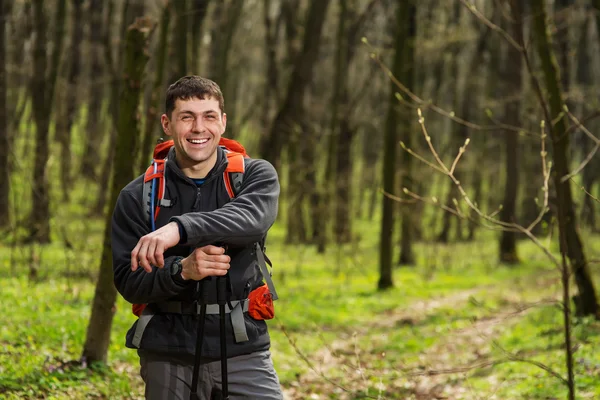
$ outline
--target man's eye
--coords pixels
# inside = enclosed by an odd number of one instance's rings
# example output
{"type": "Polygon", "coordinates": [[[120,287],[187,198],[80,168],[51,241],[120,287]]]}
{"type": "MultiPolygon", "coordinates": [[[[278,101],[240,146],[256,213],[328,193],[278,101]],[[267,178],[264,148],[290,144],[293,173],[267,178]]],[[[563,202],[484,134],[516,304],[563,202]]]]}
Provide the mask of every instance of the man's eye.
{"type": "Polygon", "coordinates": [[[208,119],[213,120],[215,119],[215,116],[213,115],[209,115],[205,117],[208,119]]]}
{"type": "Polygon", "coordinates": [[[180,119],[183,121],[187,121],[186,122],[191,120],[193,118],[190,116],[184,116],[180,119]]]}

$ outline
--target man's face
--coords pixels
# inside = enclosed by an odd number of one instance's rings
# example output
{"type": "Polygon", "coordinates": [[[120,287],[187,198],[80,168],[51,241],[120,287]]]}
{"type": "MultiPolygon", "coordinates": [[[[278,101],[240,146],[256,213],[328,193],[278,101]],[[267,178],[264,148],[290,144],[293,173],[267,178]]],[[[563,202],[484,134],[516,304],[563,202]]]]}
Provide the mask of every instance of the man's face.
{"type": "Polygon", "coordinates": [[[226,114],[221,113],[218,101],[211,97],[203,99],[194,98],[187,100],[177,99],[170,118],[165,114],[160,118],[165,134],[173,138],[176,150],[176,158],[180,168],[189,176],[193,178],[203,178],[216,163],[217,155],[216,150],[220,139],[225,130],[226,124],[226,114]]]}

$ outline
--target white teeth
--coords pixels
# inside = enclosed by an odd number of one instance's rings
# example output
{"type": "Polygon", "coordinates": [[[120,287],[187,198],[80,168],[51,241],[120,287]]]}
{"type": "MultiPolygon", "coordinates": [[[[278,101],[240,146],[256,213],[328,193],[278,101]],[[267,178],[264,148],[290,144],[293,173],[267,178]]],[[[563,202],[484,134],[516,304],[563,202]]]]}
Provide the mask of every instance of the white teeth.
{"type": "Polygon", "coordinates": [[[206,138],[204,139],[188,139],[189,142],[193,144],[202,144],[207,142],[209,140],[206,138]]]}

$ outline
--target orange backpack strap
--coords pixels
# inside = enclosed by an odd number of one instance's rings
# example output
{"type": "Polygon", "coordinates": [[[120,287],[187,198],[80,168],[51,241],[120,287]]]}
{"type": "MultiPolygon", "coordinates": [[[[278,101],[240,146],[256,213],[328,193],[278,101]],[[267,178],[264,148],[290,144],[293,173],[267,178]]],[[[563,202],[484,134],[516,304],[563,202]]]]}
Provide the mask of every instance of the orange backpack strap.
{"type": "Polygon", "coordinates": [[[236,141],[232,139],[221,137],[219,143],[219,145],[232,152],[239,153],[243,155],[244,157],[248,157],[248,156],[245,149],[243,145],[236,141]]]}
{"type": "Polygon", "coordinates": [[[240,153],[231,151],[226,153],[228,161],[228,164],[223,174],[223,177],[226,189],[229,195],[230,199],[232,199],[239,193],[243,180],[243,175],[245,171],[244,155],[240,153]]]}
{"type": "Polygon", "coordinates": [[[174,146],[174,142],[173,140],[169,140],[157,144],[155,147],[153,154],[153,159],[165,159],[167,156],[170,149],[170,148],[174,146]]]}

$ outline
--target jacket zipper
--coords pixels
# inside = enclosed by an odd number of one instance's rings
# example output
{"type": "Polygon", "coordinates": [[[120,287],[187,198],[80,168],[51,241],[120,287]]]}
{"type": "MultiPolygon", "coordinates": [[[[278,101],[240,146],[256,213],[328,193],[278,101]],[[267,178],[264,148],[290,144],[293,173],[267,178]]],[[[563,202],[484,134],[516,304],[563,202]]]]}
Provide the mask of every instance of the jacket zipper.
{"type": "MultiPolygon", "coordinates": [[[[201,191],[199,187],[197,187],[196,190],[196,198],[193,207],[193,211],[197,211],[199,209],[200,205],[201,195],[201,191]]],[[[202,281],[198,281],[196,285],[196,290],[195,297],[200,300],[203,294],[201,289],[202,285],[202,281]]]]}

